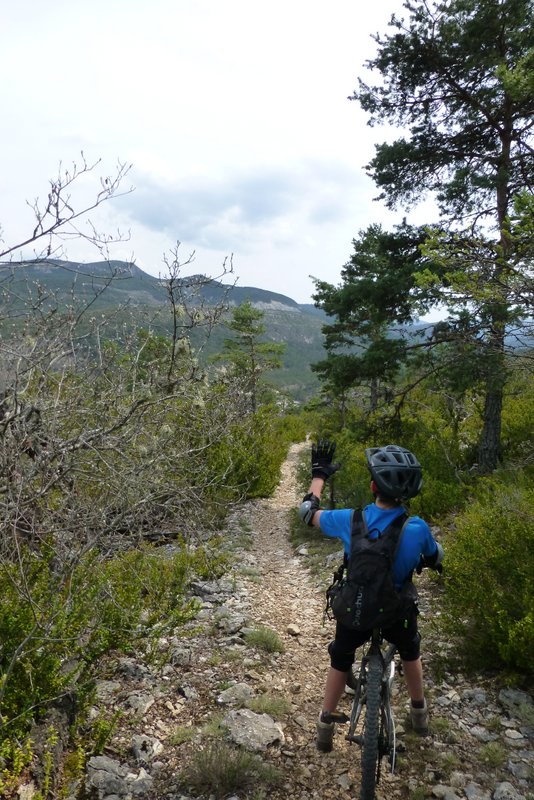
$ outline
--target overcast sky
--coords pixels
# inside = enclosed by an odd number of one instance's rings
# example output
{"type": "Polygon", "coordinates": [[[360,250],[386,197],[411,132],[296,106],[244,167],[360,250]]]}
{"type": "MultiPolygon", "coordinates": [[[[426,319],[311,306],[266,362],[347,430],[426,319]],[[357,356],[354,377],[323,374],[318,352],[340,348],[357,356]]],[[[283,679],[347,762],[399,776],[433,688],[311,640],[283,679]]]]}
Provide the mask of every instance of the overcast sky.
{"type": "MultiPolygon", "coordinates": [[[[225,257],[233,256],[234,271],[240,286],[256,286],[285,294],[300,302],[309,302],[314,285],[309,275],[337,283],[341,268],[350,256],[352,239],[372,221],[391,226],[402,218],[372,200],[377,191],[363,168],[374,153],[373,143],[392,137],[389,132],[369,127],[357,104],[346,99],[357,86],[357,76],[370,77],[362,63],[375,52],[371,34],[385,31],[392,12],[402,12],[402,0],[112,0],[21,0],[3,4],[0,40],[1,156],[0,221],[6,243],[22,242],[35,225],[26,202],[47,195],[48,179],[57,175],[60,160],[68,168],[83,152],[89,162],[102,158],[102,164],[72,198],[80,204],[95,189],[97,176],[112,173],[117,160],[133,164],[123,188],[136,187],[132,193],[114,201],[93,218],[98,227],[113,233],[117,227],[131,232],[130,241],[111,250],[114,258],[134,259],[141,268],[156,275],[165,271],[162,258],[178,239],[183,259],[195,250],[194,272],[216,275],[225,257]]],[[[98,254],[79,241],[68,244],[67,255],[71,260],[97,260],[98,254]]]]}

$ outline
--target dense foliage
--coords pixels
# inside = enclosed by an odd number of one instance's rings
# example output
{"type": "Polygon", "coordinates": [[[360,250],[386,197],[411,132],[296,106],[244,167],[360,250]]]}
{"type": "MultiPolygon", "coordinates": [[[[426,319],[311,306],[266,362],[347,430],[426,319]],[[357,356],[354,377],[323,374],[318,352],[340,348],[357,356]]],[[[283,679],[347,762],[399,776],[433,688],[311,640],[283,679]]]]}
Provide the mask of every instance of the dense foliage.
{"type": "Polygon", "coordinates": [[[67,578],[56,571],[52,547],[38,559],[28,546],[20,549],[18,563],[3,562],[0,599],[0,623],[2,683],[0,688],[1,738],[24,737],[30,723],[42,717],[53,702],[59,702],[64,695],[75,691],[77,704],[81,706],[93,687],[100,658],[112,649],[132,648],[136,641],[141,642],[154,627],[161,633],[175,628],[193,615],[196,606],[187,597],[187,584],[193,574],[210,575],[215,566],[206,555],[204,548],[193,550],[178,546],[174,556],[146,545],[103,560],[97,549],[89,550],[74,561],[67,578]]]}
{"type": "Polygon", "coordinates": [[[451,629],[465,637],[467,655],[478,664],[486,667],[504,664],[527,673],[532,673],[534,652],[534,487],[531,480],[497,480],[493,477],[478,485],[476,493],[463,513],[456,518],[454,528],[447,541],[447,585],[446,602],[451,629]]]}
{"type": "Polygon", "coordinates": [[[108,317],[90,317],[86,299],[74,310],[27,306],[16,309],[16,325],[4,317],[0,358],[3,392],[0,407],[0,510],[0,741],[6,741],[8,774],[14,774],[18,750],[9,750],[15,739],[22,741],[29,728],[70,697],[78,710],[82,710],[106,655],[178,629],[195,611],[188,588],[193,576],[216,577],[225,563],[215,535],[232,506],[248,497],[265,496],[274,490],[289,442],[306,434],[296,417],[283,413],[275,402],[260,402],[261,372],[274,363],[254,364],[255,404],[251,405],[248,371],[201,367],[188,334],[211,329],[221,315],[221,309],[183,306],[175,292],[175,275],[168,287],[175,323],[171,337],[126,325],[122,339],[106,338],[108,317]],[[149,543],[170,542],[172,549],[158,549],[149,543]]]}

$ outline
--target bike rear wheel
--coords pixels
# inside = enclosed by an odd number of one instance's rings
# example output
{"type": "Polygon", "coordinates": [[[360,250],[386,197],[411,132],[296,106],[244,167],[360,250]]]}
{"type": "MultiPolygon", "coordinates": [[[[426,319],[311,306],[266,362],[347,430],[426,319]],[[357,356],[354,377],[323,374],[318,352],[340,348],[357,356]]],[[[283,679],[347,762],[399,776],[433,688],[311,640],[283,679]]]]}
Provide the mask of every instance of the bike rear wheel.
{"type": "Polygon", "coordinates": [[[363,733],[363,742],[361,762],[361,770],[362,774],[361,781],[360,800],[374,800],[380,759],[379,736],[380,711],[383,666],[381,656],[377,653],[373,653],[369,659],[367,674],[366,709],[363,733]]]}

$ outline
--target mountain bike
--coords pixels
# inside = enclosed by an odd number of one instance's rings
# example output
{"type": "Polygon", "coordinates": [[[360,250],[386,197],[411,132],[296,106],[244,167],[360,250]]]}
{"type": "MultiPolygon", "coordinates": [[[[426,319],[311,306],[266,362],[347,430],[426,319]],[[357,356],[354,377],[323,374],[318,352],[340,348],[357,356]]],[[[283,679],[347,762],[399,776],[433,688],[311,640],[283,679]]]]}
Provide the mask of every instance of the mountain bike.
{"type": "Polygon", "coordinates": [[[396,646],[392,644],[384,645],[380,629],[376,628],[361,660],[358,674],[351,673],[351,684],[355,691],[346,739],[352,743],[357,743],[361,748],[361,779],[360,800],[375,800],[375,788],[380,779],[382,760],[387,757],[390,772],[394,773],[396,753],[395,724],[391,703],[391,694],[395,673],[395,660],[396,646]]]}
{"type": "MultiPolygon", "coordinates": [[[[349,674],[349,685],[355,690],[349,722],[349,729],[346,738],[349,742],[359,744],[361,748],[361,779],[360,800],[374,800],[376,787],[380,779],[382,760],[387,757],[390,772],[394,774],[396,757],[396,738],[394,717],[391,705],[392,688],[396,669],[395,661],[396,645],[384,643],[380,628],[375,628],[363,654],[358,673],[354,675],[354,666],[349,674]]],[[[419,575],[424,568],[435,569],[438,573],[442,573],[442,565],[430,565],[422,555],[416,571],[419,575]]]]}

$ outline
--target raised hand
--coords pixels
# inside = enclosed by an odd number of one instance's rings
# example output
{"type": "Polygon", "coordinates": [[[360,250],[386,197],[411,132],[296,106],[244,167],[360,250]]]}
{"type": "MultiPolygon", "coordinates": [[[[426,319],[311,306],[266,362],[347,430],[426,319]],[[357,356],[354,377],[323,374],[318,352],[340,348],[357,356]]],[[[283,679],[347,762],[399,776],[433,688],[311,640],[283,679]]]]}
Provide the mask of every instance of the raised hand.
{"type": "Polygon", "coordinates": [[[316,443],[312,443],[311,462],[311,466],[312,478],[321,478],[325,481],[341,468],[339,463],[334,464],[332,463],[335,452],[336,446],[335,442],[325,439],[321,439],[316,443]]]}

